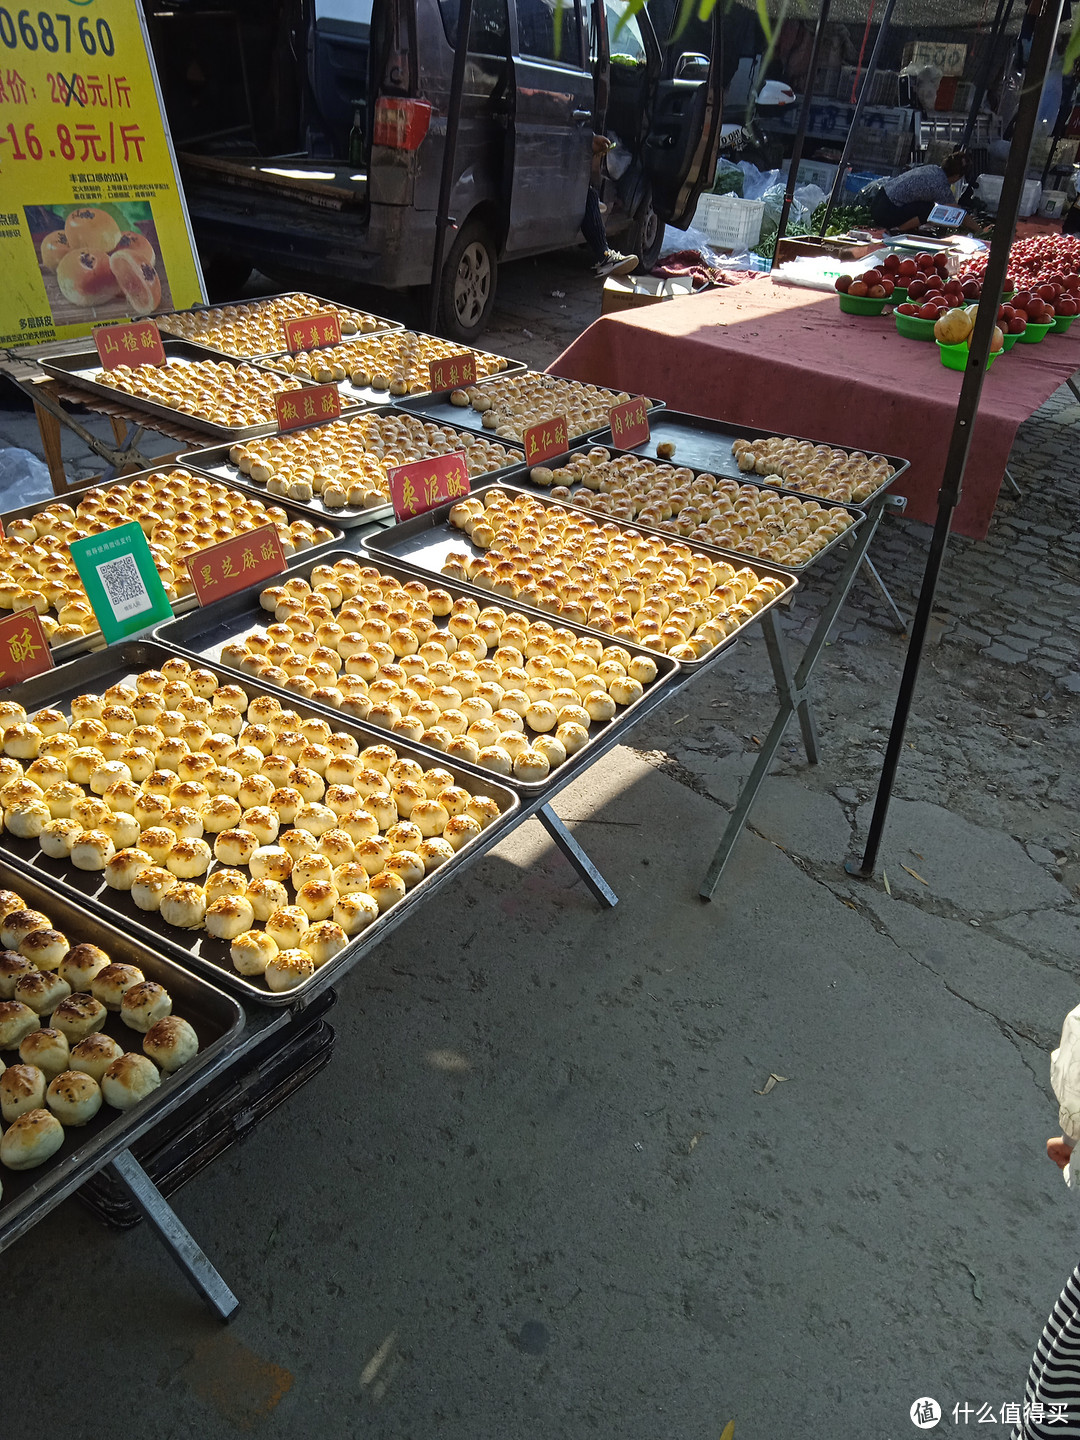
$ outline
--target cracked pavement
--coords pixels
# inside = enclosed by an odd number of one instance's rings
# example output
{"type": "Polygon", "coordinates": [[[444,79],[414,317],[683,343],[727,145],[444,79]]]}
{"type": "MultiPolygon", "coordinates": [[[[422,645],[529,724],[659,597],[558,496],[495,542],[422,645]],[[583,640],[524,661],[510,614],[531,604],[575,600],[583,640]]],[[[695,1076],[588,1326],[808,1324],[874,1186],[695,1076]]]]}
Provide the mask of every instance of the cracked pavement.
{"type": "MultiPolygon", "coordinates": [[[[808,768],[792,726],[712,905],[699,902],[696,888],[773,714],[771,670],[759,635],[698,679],[557,799],[556,807],[620,895],[616,910],[602,913],[537,823],[528,822],[412,919],[340,987],[333,1063],[178,1196],[176,1208],[244,1302],[227,1333],[206,1314],[146,1227],[115,1235],[69,1201],[3,1257],[10,1316],[39,1315],[42,1284],[96,1297],[94,1323],[64,1329],[64,1370],[81,1378],[35,1392],[36,1423],[77,1434],[84,1414],[122,1431],[152,1406],[166,1437],[283,1436],[523,1440],[527,1437],[714,1440],[734,1417],[738,1440],[899,1440],[912,1432],[908,1406],[924,1394],[943,1404],[1019,1401],[1032,1345],[1076,1255],[1076,1204],[1042,1151],[1056,1124],[1047,1066],[1080,971],[1080,723],[1080,499],[1074,471],[1080,410],[1064,390],[1022,428],[1011,467],[1024,494],[1003,500],[988,542],[952,544],[880,860],[889,886],[844,873],[863,839],[905,650],[873,589],[860,578],[813,678],[822,763],[808,768]]],[[[929,532],[903,520],[887,522],[871,553],[902,610],[912,611],[929,532]]],[[[797,652],[827,594],[829,557],[785,624],[797,652]]],[[[552,354],[563,333],[515,310],[511,286],[504,326],[488,342],[508,354],[523,322],[552,354]]],[[[570,261],[534,263],[523,283],[567,290],[571,307],[586,293],[570,261]]]]}

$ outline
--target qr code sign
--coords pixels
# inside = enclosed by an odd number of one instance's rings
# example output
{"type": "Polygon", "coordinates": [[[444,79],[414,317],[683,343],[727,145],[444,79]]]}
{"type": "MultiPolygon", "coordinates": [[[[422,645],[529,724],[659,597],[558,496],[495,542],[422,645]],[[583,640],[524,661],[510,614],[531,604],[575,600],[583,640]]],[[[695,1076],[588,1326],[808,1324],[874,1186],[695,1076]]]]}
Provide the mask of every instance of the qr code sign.
{"type": "Polygon", "coordinates": [[[133,556],[125,554],[115,559],[99,564],[96,568],[110,604],[117,619],[125,619],[150,609],[152,603],[133,556]]]}

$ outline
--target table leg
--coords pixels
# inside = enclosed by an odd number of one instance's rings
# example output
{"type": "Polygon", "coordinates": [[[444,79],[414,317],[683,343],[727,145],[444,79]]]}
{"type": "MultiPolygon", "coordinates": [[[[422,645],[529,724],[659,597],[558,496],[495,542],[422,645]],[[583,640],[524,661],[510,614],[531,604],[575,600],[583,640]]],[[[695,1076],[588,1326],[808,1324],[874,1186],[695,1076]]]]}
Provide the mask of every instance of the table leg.
{"type": "Polygon", "coordinates": [[[907,623],[876,568],[868,556],[863,556],[862,567],[869,575],[874,585],[894,616],[897,630],[901,635],[905,634],[907,629],[907,623]]]}
{"type": "Polygon", "coordinates": [[[120,1179],[128,1189],[177,1262],[204,1299],[223,1322],[231,1319],[240,1303],[194,1239],[129,1150],[119,1153],[111,1162],[120,1179]]]}
{"type": "Polygon", "coordinates": [[[548,803],[537,810],[536,816],[554,842],[579,873],[592,894],[603,905],[612,909],[618,902],[618,898],[588,856],[548,803]]]}
{"type": "Polygon", "coordinates": [[[845,602],[889,502],[885,501],[867,510],[867,518],[854,537],[846,559],[797,668],[793,673],[776,607],[766,612],[762,620],[764,635],[776,686],[779,709],[753,768],[744,784],[699,891],[702,900],[711,900],[792,717],[797,714],[809,763],[818,763],[817,737],[808,690],[811,675],[824,647],[836,615],[845,602]]]}
{"type": "Polygon", "coordinates": [[[54,495],[64,495],[68,488],[63,462],[60,422],[52,412],[34,400],[34,409],[46,462],[48,466],[54,495]]]}
{"type": "Polygon", "coordinates": [[[1006,465],[1004,472],[1004,478],[1005,482],[1012,494],[1019,498],[1024,494],[1006,465]]]}
{"type": "Polygon", "coordinates": [[[1066,382],[1069,387],[1076,398],[1080,402],[1080,388],[1078,388],[1074,379],[1071,376],[1066,382]]]}

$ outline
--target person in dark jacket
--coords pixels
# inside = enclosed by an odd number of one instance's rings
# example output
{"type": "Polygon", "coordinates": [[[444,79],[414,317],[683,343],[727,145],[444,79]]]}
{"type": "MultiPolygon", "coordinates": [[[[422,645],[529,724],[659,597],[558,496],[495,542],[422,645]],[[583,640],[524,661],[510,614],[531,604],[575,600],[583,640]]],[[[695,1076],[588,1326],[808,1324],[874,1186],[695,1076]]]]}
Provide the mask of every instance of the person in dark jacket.
{"type": "Polygon", "coordinates": [[[966,174],[966,160],[962,152],[953,152],[939,165],[928,164],[914,167],[898,176],[887,179],[871,198],[870,207],[873,224],[893,233],[911,232],[926,221],[935,204],[955,205],[952,183],[966,174]]]}

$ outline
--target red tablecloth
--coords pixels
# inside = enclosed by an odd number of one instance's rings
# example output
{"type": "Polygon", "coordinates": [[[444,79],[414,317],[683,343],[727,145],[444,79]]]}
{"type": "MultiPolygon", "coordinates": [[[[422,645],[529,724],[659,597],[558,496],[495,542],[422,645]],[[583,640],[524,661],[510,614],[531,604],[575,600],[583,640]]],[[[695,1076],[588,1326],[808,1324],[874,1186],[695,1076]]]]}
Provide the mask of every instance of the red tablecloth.
{"type": "MultiPolygon", "coordinates": [[[[901,339],[891,319],[842,315],[834,296],[775,284],[764,276],[751,283],[599,318],[549,368],[552,373],[651,395],[678,409],[741,424],[909,458],[912,464],[895,488],[909,498],[908,516],[932,523],[962,376],[941,366],[935,344],[901,339]]],[[[1050,334],[1040,345],[1019,344],[996,361],[986,378],[954,530],[975,539],[986,535],[1017,428],[1080,367],[1080,320],[1069,335],[1050,334]]]]}

